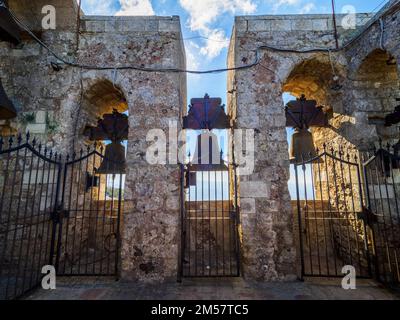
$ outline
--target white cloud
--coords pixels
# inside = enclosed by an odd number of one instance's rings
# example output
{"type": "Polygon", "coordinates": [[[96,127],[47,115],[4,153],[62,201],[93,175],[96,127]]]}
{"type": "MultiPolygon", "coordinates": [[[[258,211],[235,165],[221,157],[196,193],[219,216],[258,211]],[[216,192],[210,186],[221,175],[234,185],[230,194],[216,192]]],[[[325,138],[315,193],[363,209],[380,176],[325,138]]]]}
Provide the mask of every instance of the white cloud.
{"type": "Polygon", "coordinates": [[[255,12],[257,6],[250,0],[179,0],[181,6],[184,10],[188,12],[189,16],[189,27],[194,31],[203,30],[208,30],[208,25],[216,21],[219,16],[225,13],[229,13],[234,14],[237,12],[247,13],[246,14],[255,12]]]}
{"type": "Polygon", "coordinates": [[[188,70],[192,70],[194,71],[199,70],[199,66],[200,66],[198,54],[199,53],[201,49],[195,42],[191,41],[187,41],[185,44],[186,54],[186,60],[187,68],[188,70]]]}
{"type": "Polygon", "coordinates": [[[121,6],[121,10],[116,13],[116,15],[123,16],[144,16],[153,15],[155,14],[151,3],[150,0],[119,0],[121,6]]]}
{"type": "Polygon", "coordinates": [[[217,28],[212,28],[212,24],[216,22],[221,15],[228,13],[233,15],[239,12],[246,14],[254,13],[256,11],[257,7],[253,0],[179,0],[181,6],[189,15],[188,23],[189,27],[192,31],[198,31],[202,36],[206,37],[204,46],[200,48],[200,54],[210,59],[212,59],[218,56],[224,48],[228,47],[229,42],[223,29],[217,28]]]}
{"type": "Polygon", "coordinates": [[[299,13],[301,14],[305,14],[309,13],[314,9],[316,8],[315,4],[310,2],[310,3],[305,4],[301,9],[299,13]]]}
{"type": "Polygon", "coordinates": [[[225,32],[222,30],[218,29],[214,29],[207,32],[207,37],[210,37],[209,38],[205,40],[205,46],[204,46],[200,49],[200,53],[205,56],[206,56],[210,59],[212,59],[218,56],[225,47],[226,49],[229,45],[229,39],[225,36],[225,32]]]}

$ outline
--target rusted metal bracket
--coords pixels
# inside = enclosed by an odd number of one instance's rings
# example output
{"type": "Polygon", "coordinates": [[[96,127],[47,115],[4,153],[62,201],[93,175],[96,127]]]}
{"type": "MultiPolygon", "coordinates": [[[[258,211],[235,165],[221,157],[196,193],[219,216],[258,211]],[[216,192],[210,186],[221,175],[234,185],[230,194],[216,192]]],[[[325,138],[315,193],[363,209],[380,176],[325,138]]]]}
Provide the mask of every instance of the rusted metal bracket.
{"type": "Polygon", "coordinates": [[[358,213],[357,214],[357,218],[366,222],[366,224],[370,225],[375,224],[378,222],[377,216],[368,208],[367,207],[363,207],[363,211],[358,213]]]}
{"type": "Polygon", "coordinates": [[[55,211],[54,210],[51,214],[51,219],[56,223],[60,223],[64,218],[68,218],[70,215],[69,211],[63,209],[62,206],[58,206],[55,211]]]}

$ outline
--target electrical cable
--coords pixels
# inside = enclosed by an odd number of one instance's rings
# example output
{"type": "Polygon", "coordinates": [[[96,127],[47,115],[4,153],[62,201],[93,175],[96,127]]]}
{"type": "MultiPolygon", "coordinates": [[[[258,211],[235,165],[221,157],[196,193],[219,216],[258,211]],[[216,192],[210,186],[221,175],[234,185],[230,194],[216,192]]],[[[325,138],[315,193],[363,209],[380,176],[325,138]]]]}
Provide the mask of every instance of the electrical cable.
{"type": "MultiPolygon", "coordinates": [[[[382,19],[385,12],[376,15],[368,25],[356,36],[341,47],[337,48],[315,48],[302,50],[282,48],[272,47],[274,46],[263,45],[256,48],[255,53],[255,61],[252,63],[236,67],[224,68],[201,71],[189,70],[181,68],[157,68],[141,67],[132,65],[116,66],[99,66],[80,64],[76,62],[68,61],[61,57],[35,35],[24,23],[19,20],[10,8],[9,11],[14,20],[40,45],[58,60],[66,65],[87,70],[135,70],[145,72],[174,73],[203,74],[213,74],[231,71],[236,71],[249,69],[260,64],[261,60],[260,50],[267,50],[275,52],[294,53],[302,54],[324,52],[328,53],[341,51],[349,46],[358,39],[374,24],[380,19],[382,19]]],[[[390,8],[400,5],[400,0],[391,5],[390,8]]]]}

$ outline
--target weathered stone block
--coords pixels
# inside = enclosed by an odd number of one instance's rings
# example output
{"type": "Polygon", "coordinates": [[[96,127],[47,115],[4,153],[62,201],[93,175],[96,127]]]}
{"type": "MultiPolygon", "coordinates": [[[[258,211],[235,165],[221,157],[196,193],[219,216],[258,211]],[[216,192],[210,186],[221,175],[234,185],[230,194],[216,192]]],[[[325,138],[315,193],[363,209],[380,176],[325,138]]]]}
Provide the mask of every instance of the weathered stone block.
{"type": "Polygon", "coordinates": [[[26,128],[26,131],[31,133],[32,134],[45,134],[46,132],[47,127],[45,123],[44,124],[42,123],[40,124],[34,123],[32,124],[28,124],[26,128]]]}
{"type": "Polygon", "coordinates": [[[244,198],[268,198],[270,194],[270,189],[266,182],[258,181],[246,181],[240,183],[240,196],[244,198]]]}

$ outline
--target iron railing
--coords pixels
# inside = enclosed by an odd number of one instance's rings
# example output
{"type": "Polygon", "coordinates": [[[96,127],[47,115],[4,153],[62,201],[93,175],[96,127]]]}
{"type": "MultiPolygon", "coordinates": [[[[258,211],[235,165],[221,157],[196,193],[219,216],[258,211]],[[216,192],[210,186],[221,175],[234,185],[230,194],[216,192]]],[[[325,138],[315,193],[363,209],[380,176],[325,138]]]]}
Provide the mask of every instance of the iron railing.
{"type": "Polygon", "coordinates": [[[0,299],[14,299],[20,297],[39,285],[42,278],[42,267],[48,265],[54,266],[58,275],[117,276],[119,272],[120,232],[124,178],[123,174],[113,174],[120,165],[107,159],[103,154],[103,148],[95,144],[93,148],[88,147],[86,151],[82,150],[77,154],[63,158],[30,138],[29,132],[25,137],[10,137],[7,142],[0,138],[0,299]],[[98,172],[101,163],[106,172],[98,172]]]}

